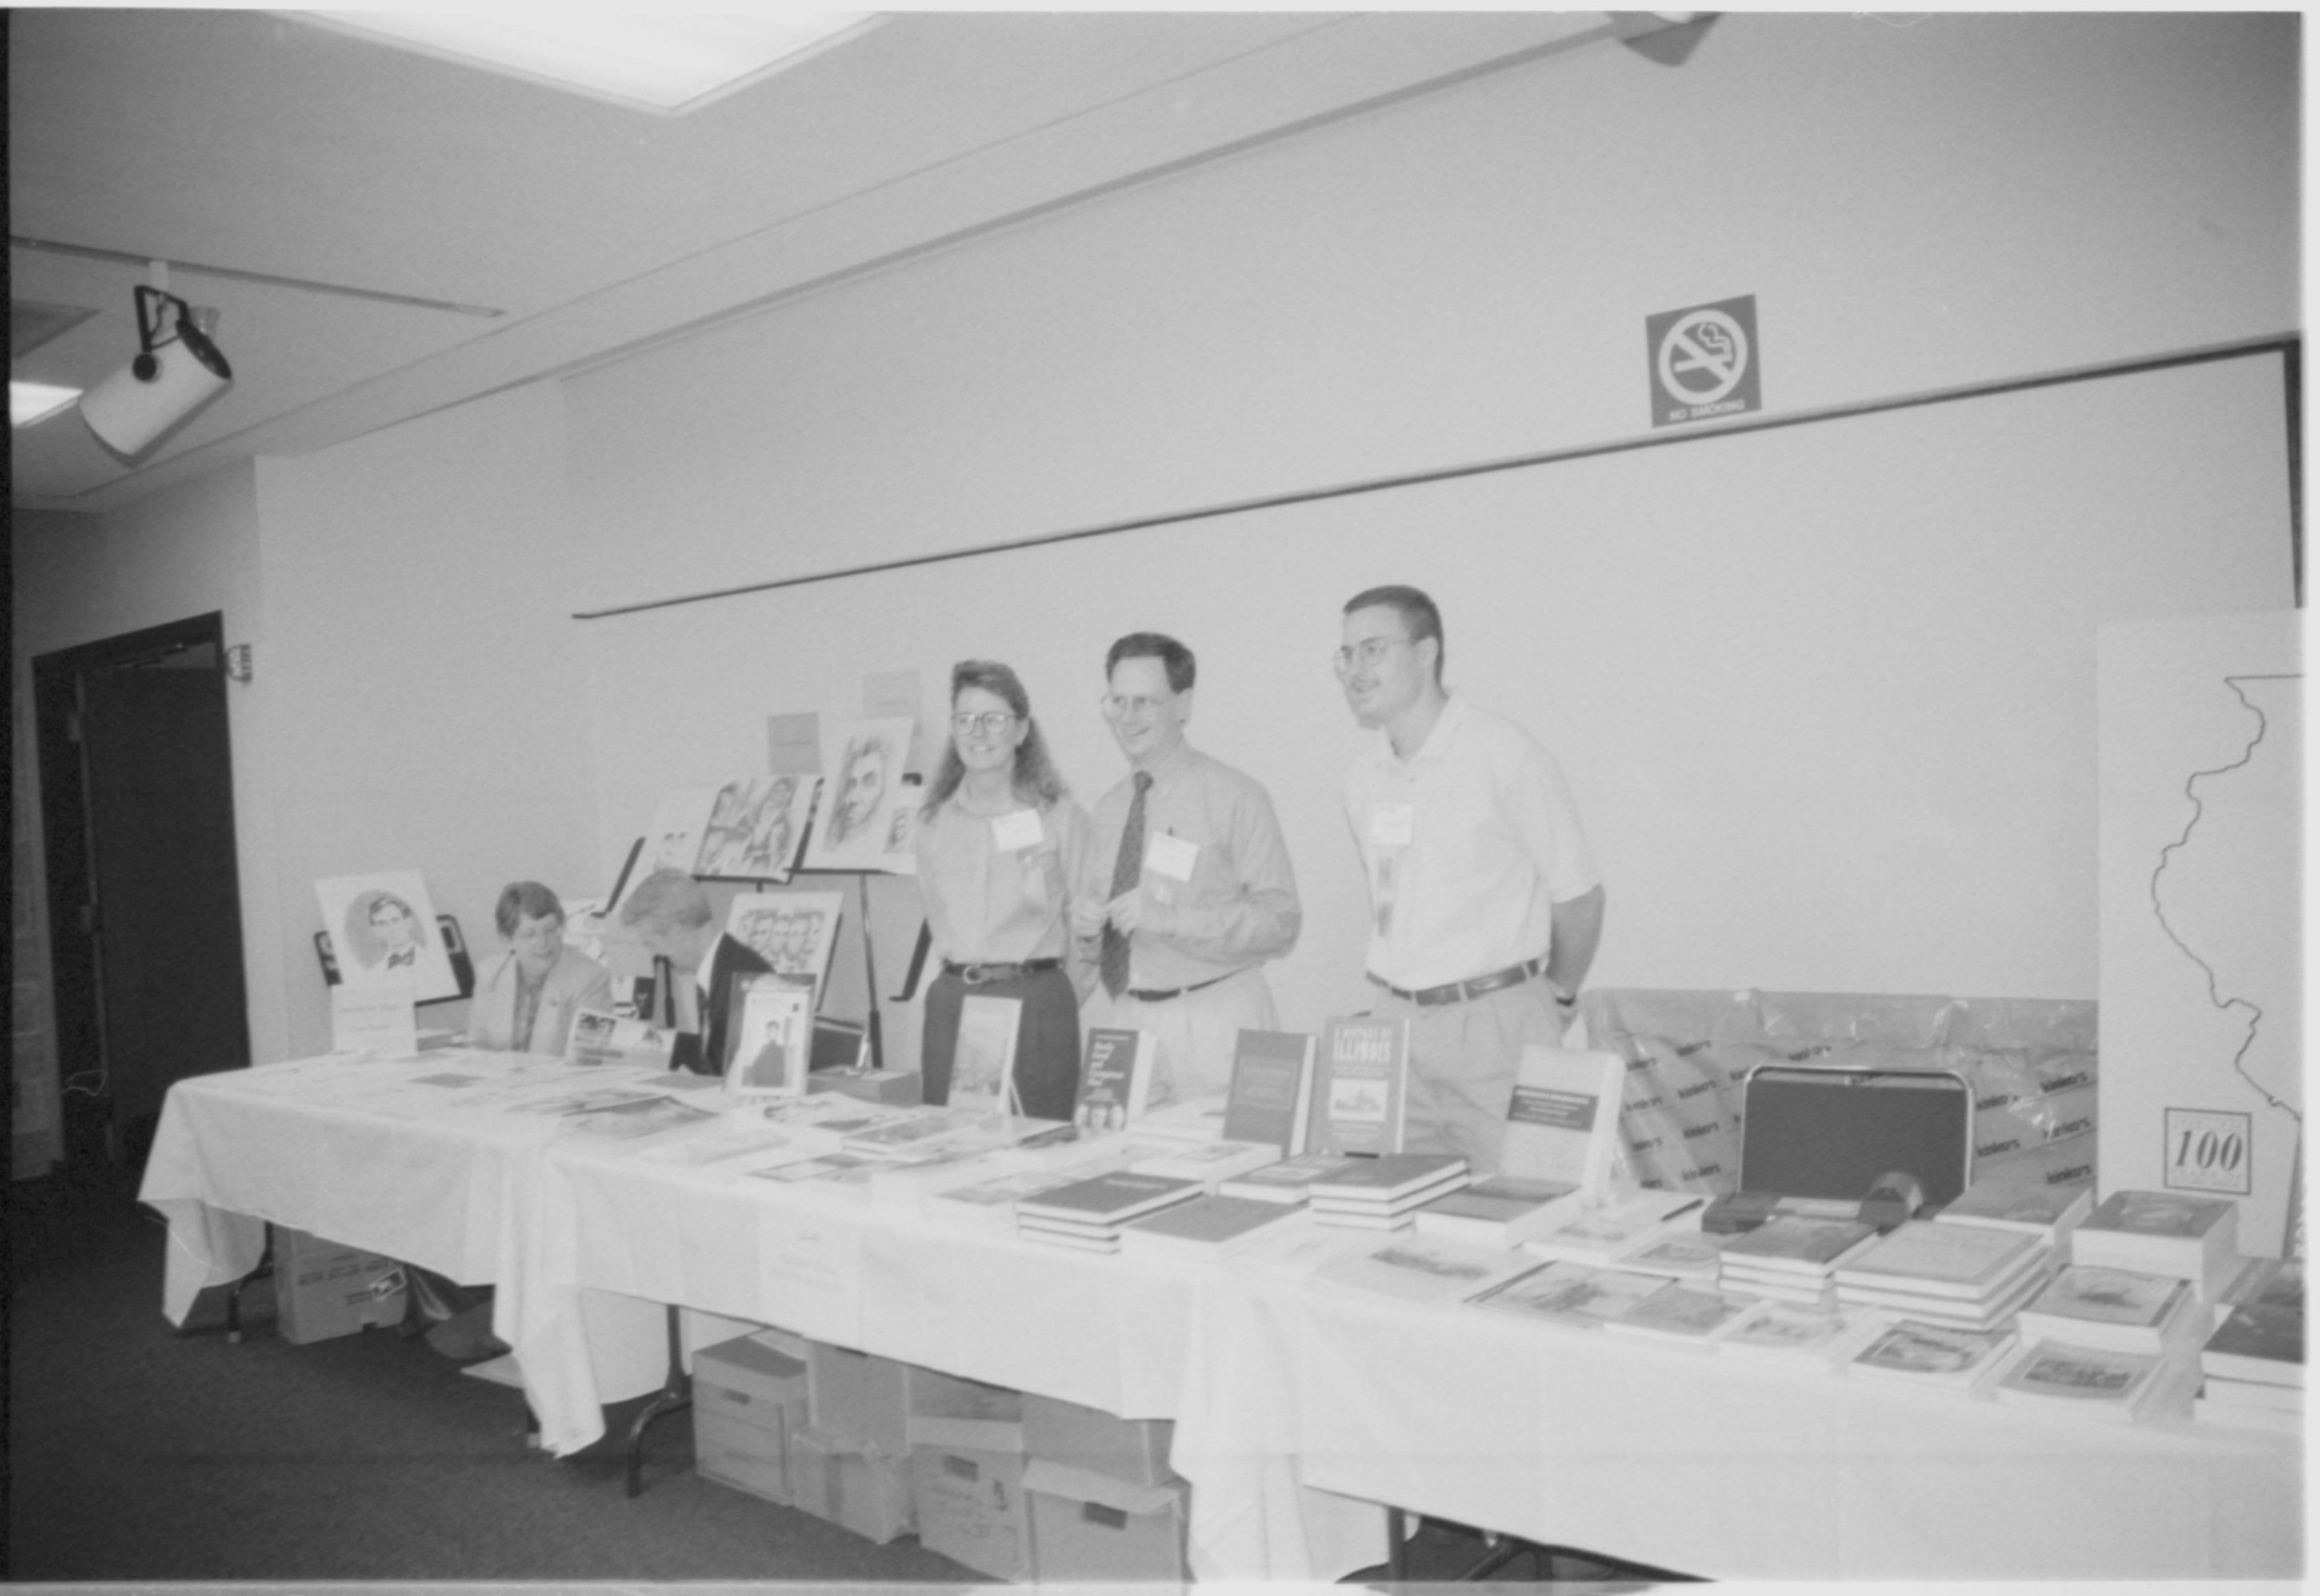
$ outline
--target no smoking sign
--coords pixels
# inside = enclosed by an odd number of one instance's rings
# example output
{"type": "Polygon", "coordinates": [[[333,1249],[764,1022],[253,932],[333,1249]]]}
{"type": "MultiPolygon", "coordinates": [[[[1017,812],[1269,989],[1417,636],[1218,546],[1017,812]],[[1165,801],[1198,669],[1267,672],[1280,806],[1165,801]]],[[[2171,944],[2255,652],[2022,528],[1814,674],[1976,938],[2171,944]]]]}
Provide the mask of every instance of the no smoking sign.
{"type": "Polygon", "coordinates": [[[1654,425],[1666,425],[1760,410],[1760,356],[1754,295],[1652,314],[1645,322],[1654,400],[1654,425]]]}

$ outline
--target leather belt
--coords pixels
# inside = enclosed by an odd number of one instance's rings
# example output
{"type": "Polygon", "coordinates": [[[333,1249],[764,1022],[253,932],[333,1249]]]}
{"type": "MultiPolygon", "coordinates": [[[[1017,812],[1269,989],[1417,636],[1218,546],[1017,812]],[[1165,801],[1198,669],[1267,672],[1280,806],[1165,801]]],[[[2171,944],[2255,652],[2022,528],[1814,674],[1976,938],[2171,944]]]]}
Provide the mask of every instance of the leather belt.
{"type": "Polygon", "coordinates": [[[946,959],[943,963],[944,974],[958,976],[968,986],[1007,981],[1060,968],[1061,958],[1048,957],[1008,963],[990,962],[961,964],[946,959]]]}
{"type": "Polygon", "coordinates": [[[1128,989],[1122,995],[1141,1002],[1162,1002],[1180,997],[1219,984],[1239,973],[1236,971],[1225,975],[1215,977],[1183,987],[1167,990],[1148,990],[1128,989]]]}
{"type": "Polygon", "coordinates": [[[1468,980],[1417,990],[1399,988],[1371,973],[1366,979],[1393,995],[1425,1008],[1463,1002],[1527,982],[1545,972],[1545,958],[1535,958],[1526,962],[1468,980]]]}

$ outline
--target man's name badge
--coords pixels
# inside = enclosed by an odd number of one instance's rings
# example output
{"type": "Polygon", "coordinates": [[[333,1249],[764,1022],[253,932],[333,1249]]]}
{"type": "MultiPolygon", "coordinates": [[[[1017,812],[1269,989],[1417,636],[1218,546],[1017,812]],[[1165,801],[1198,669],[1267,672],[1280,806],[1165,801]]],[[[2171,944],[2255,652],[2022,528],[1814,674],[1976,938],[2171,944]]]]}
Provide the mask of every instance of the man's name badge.
{"type": "Polygon", "coordinates": [[[1165,833],[1155,833],[1149,837],[1144,864],[1146,870],[1175,881],[1187,882],[1191,880],[1199,853],[1199,846],[1183,838],[1165,833]]]}
{"type": "Polygon", "coordinates": [[[1414,841],[1415,804],[1404,803],[1379,804],[1373,807],[1370,817],[1369,839],[1373,846],[1392,848],[1407,848],[1414,841]]]}
{"type": "Polygon", "coordinates": [[[994,846],[1001,851],[1015,851],[1036,846],[1042,840],[1043,835],[1039,815],[1037,811],[1026,808],[995,818],[992,822],[994,846]]]}

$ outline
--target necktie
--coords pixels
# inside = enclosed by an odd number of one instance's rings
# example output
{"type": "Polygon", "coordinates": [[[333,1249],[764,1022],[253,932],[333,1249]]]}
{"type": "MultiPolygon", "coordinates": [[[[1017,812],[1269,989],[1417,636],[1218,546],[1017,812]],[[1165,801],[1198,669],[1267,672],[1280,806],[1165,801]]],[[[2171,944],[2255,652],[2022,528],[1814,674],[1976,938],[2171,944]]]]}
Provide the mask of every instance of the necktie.
{"type": "MultiPolygon", "coordinates": [[[[1146,797],[1152,782],[1150,772],[1137,771],[1133,777],[1135,791],[1123,831],[1112,878],[1110,896],[1116,898],[1137,884],[1140,877],[1145,839],[1146,797]]],[[[1129,966],[1129,939],[1108,920],[1102,929],[1100,956],[1100,977],[1106,992],[1115,999],[1126,989],[1129,966]]]]}

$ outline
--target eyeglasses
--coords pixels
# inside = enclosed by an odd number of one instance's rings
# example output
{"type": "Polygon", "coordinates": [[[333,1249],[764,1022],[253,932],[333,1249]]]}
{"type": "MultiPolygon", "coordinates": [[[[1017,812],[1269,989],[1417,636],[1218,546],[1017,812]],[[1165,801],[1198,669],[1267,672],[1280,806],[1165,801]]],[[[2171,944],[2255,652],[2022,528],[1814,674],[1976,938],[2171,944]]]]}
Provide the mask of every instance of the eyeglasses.
{"type": "Polygon", "coordinates": [[[956,713],[950,719],[955,734],[961,737],[975,735],[992,736],[1003,733],[1017,718],[1010,712],[984,712],[974,713],[956,713]]]}
{"type": "Polygon", "coordinates": [[[1168,703],[1173,694],[1166,697],[1108,694],[1098,700],[1099,709],[1105,717],[1115,720],[1139,718],[1155,712],[1168,703]]]}
{"type": "Polygon", "coordinates": [[[1373,668],[1382,663],[1390,650],[1395,647],[1411,643],[1414,639],[1405,637],[1373,637],[1353,646],[1342,646],[1335,651],[1334,665],[1337,674],[1344,675],[1353,669],[1356,662],[1364,668],[1373,668]]]}

